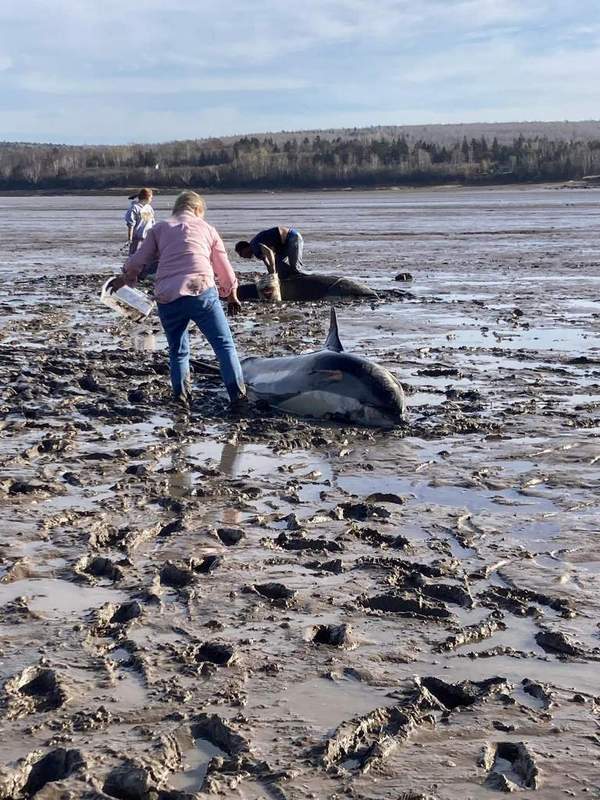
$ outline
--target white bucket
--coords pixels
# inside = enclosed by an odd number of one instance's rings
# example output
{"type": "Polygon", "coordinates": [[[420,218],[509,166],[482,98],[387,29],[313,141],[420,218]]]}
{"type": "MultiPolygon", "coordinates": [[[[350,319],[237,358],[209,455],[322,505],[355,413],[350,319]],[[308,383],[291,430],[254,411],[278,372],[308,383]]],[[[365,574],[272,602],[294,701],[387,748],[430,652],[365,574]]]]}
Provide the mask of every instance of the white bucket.
{"type": "Polygon", "coordinates": [[[134,321],[141,321],[147,318],[155,306],[154,301],[150,299],[148,295],[141,291],[127,286],[123,286],[115,292],[111,292],[108,287],[113,278],[109,278],[102,288],[100,299],[103,304],[112,309],[122,316],[134,321]]]}
{"type": "Polygon", "coordinates": [[[256,278],[255,282],[260,300],[268,302],[281,302],[281,292],[279,279],[276,274],[268,274],[263,276],[256,278]]]}

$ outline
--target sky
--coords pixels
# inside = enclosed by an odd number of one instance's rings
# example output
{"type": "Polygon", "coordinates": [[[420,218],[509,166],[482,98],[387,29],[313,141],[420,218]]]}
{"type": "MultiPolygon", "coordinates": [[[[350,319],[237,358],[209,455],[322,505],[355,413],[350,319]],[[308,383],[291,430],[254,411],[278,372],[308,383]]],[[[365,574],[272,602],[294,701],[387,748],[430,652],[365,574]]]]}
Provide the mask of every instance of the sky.
{"type": "Polygon", "coordinates": [[[165,0],[0,0],[0,140],[92,144],[151,142],[257,132],[380,125],[541,120],[583,120],[600,118],[600,3],[596,0],[382,0],[372,3],[360,0],[165,0]]]}

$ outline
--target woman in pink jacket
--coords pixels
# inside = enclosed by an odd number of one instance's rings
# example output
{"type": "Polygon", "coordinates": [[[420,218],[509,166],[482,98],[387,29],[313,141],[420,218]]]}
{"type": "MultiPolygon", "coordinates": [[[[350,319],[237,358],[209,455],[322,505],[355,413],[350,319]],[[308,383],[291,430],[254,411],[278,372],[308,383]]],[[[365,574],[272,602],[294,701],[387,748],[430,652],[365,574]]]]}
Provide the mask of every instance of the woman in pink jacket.
{"type": "Polygon", "coordinates": [[[212,347],[218,360],[223,379],[233,407],[245,401],[246,395],[243,374],[227,320],[218,296],[226,299],[230,316],[242,310],[237,295],[237,280],[229,261],[222,241],[217,231],[204,220],[205,205],[201,196],[191,191],[185,191],[177,197],[171,218],[160,222],[150,229],[145,240],[138,250],[128,258],[123,268],[124,275],[113,280],[111,287],[114,292],[125,284],[134,286],[144,267],[158,261],[154,290],[159,316],[167,338],[169,349],[171,382],[175,399],[187,406],[190,400],[189,361],[190,352],[188,330],[189,321],[195,322],[212,347]]]}

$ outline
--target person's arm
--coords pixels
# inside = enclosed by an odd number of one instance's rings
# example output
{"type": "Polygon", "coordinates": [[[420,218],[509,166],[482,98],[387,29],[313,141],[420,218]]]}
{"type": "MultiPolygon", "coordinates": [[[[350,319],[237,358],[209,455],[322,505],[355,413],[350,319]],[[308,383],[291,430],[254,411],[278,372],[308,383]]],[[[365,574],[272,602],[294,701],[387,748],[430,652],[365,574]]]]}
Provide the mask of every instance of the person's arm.
{"type": "Polygon", "coordinates": [[[128,243],[131,243],[133,236],[133,232],[137,223],[136,213],[134,209],[134,205],[132,204],[125,214],[125,219],[127,227],[127,239],[128,243]]]}
{"type": "Polygon", "coordinates": [[[274,251],[265,245],[260,243],[259,247],[260,253],[260,258],[263,262],[267,268],[268,272],[271,274],[276,274],[276,262],[275,255],[274,251]]]}
{"type": "Polygon", "coordinates": [[[234,316],[241,312],[242,306],[237,294],[237,287],[234,287],[226,299],[228,305],[227,310],[229,316],[234,316]]]}
{"type": "Polygon", "coordinates": [[[158,259],[159,255],[158,246],[155,234],[155,230],[151,229],[139,249],[127,259],[122,268],[123,274],[114,278],[111,282],[109,286],[110,291],[116,291],[125,285],[135,286],[139,275],[145,266],[153,263],[158,259]]]}
{"type": "Polygon", "coordinates": [[[214,237],[211,249],[211,255],[210,259],[213,270],[217,279],[220,297],[226,299],[228,306],[228,314],[235,315],[242,309],[237,294],[238,281],[229,260],[223,243],[218,233],[214,230],[214,237]]]}

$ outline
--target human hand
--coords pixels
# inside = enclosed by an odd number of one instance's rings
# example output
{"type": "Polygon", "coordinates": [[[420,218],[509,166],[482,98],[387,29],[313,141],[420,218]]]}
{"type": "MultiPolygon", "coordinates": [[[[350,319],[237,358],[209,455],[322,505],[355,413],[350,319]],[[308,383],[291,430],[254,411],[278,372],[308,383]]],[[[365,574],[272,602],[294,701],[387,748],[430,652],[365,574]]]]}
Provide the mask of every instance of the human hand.
{"type": "Polygon", "coordinates": [[[114,293],[124,286],[126,282],[124,276],[115,276],[107,285],[107,289],[110,293],[114,293]]]}
{"type": "Polygon", "coordinates": [[[227,300],[227,310],[228,316],[235,316],[242,311],[242,307],[240,302],[237,298],[233,298],[229,297],[227,300]]]}

